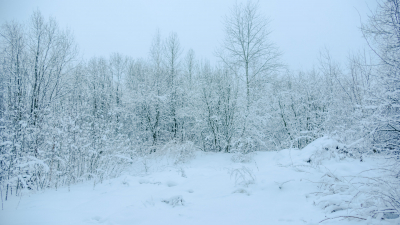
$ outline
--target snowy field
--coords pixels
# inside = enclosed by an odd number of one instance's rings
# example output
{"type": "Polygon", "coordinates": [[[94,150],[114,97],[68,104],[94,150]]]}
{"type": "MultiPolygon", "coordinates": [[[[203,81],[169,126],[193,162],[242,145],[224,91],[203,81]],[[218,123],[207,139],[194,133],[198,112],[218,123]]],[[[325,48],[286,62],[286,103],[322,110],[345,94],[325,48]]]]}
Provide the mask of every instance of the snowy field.
{"type": "Polygon", "coordinates": [[[4,210],[0,211],[0,224],[4,225],[91,224],[128,225],[139,224],[199,224],[203,225],[214,224],[400,224],[400,219],[396,215],[388,213],[376,215],[376,218],[362,216],[362,212],[376,205],[370,201],[370,206],[364,203],[366,198],[356,198],[356,194],[362,192],[362,187],[355,182],[353,176],[374,167],[383,161],[373,158],[343,157],[339,150],[342,146],[334,141],[326,138],[320,138],[301,150],[292,149],[275,152],[258,152],[248,155],[196,152],[190,161],[176,164],[173,157],[165,153],[139,160],[133,164],[130,171],[115,179],[107,180],[100,184],[95,185],[90,181],[71,186],[69,191],[67,187],[26,194],[20,198],[14,197],[4,203],[4,210]]]}

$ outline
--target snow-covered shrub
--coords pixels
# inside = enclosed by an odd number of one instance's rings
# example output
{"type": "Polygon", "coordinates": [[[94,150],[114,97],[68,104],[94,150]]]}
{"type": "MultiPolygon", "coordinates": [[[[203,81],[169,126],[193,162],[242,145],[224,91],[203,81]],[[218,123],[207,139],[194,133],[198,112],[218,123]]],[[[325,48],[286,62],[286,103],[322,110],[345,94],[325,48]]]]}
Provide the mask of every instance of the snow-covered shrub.
{"type": "Polygon", "coordinates": [[[345,179],[335,174],[328,170],[322,177],[320,181],[318,181],[319,185],[320,192],[310,193],[315,196],[314,204],[323,209],[327,213],[332,213],[344,210],[353,209],[351,204],[354,196],[354,186],[345,179]]]}
{"type": "Polygon", "coordinates": [[[235,141],[233,143],[230,152],[237,153],[247,154],[255,151],[260,148],[259,147],[260,143],[259,143],[254,139],[250,137],[246,137],[248,138],[239,138],[235,141]]]}
{"type": "Polygon", "coordinates": [[[314,200],[314,204],[322,209],[327,213],[331,213],[334,215],[340,215],[344,213],[361,217],[369,217],[380,219],[396,219],[400,214],[400,203],[398,200],[400,196],[400,184],[395,176],[392,176],[392,171],[383,168],[371,169],[358,173],[351,174],[346,176],[342,176],[324,167],[324,174],[318,182],[320,191],[310,194],[315,196],[314,200]]]}
{"type": "Polygon", "coordinates": [[[176,153],[177,153],[174,164],[179,164],[186,163],[193,159],[195,156],[195,147],[193,143],[191,142],[187,142],[183,144],[178,146],[177,145],[176,153]]]}
{"type": "Polygon", "coordinates": [[[254,184],[256,180],[256,178],[253,172],[250,168],[243,166],[240,168],[232,169],[230,172],[230,176],[231,180],[233,178],[235,182],[235,185],[241,185],[247,187],[251,184],[254,184]]]}
{"type": "Polygon", "coordinates": [[[381,162],[386,162],[382,158],[375,155],[366,154],[366,151],[362,151],[359,144],[355,144],[345,145],[327,137],[317,139],[301,150],[290,150],[292,165],[296,170],[300,166],[305,166],[309,165],[314,168],[313,172],[324,172],[319,181],[317,181],[320,191],[313,193],[315,197],[314,203],[328,213],[340,213],[345,212],[359,217],[371,216],[375,218],[383,218],[391,216],[399,215],[399,199],[400,187],[398,167],[394,166],[386,166],[382,165],[382,168],[376,168],[372,167],[360,173],[351,171],[346,171],[346,176],[329,169],[323,165],[329,162],[334,164],[346,159],[355,163],[364,163],[364,159],[375,160],[381,160],[381,162]]]}
{"type": "Polygon", "coordinates": [[[367,202],[363,206],[362,211],[365,213],[370,215],[375,218],[384,218],[392,214],[399,216],[400,214],[400,181],[398,175],[393,174],[393,171],[386,168],[378,168],[371,170],[373,171],[372,175],[368,170],[355,177],[352,181],[353,183],[357,182],[360,186],[359,190],[360,190],[359,194],[354,197],[367,202]]]}
{"type": "Polygon", "coordinates": [[[308,165],[316,166],[321,165],[322,161],[332,159],[332,158],[341,159],[338,155],[338,148],[342,148],[343,144],[338,143],[337,141],[329,137],[323,137],[317,139],[302,149],[291,149],[287,150],[290,156],[291,162],[293,166],[305,165],[310,166],[308,165]]]}
{"type": "Polygon", "coordinates": [[[236,163],[248,163],[252,161],[253,155],[251,153],[247,154],[244,154],[240,152],[237,152],[232,155],[231,160],[236,163]]]}
{"type": "Polygon", "coordinates": [[[180,143],[176,143],[176,141],[171,141],[164,145],[160,146],[151,146],[146,149],[141,147],[142,150],[134,155],[137,159],[138,164],[135,164],[138,170],[147,174],[148,173],[154,171],[158,171],[163,170],[167,167],[174,166],[179,166],[182,164],[187,163],[191,160],[195,158],[195,152],[196,150],[194,144],[191,142],[180,143]]]}
{"type": "Polygon", "coordinates": [[[189,162],[189,161],[195,157],[195,147],[193,143],[192,142],[178,143],[174,142],[176,141],[172,141],[157,149],[155,153],[152,154],[156,157],[163,157],[172,158],[174,166],[175,165],[176,165],[189,162]]]}
{"type": "Polygon", "coordinates": [[[253,156],[253,152],[257,149],[259,149],[259,143],[258,143],[252,138],[239,138],[235,141],[234,141],[230,151],[230,153],[233,153],[231,160],[236,163],[247,163],[252,161],[253,156]]]}
{"type": "Polygon", "coordinates": [[[176,196],[166,199],[164,199],[161,201],[167,204],[172,206],[173,207],[179,206],[183,206],[185,202],[181,195],[177,196],[176,196]]]}

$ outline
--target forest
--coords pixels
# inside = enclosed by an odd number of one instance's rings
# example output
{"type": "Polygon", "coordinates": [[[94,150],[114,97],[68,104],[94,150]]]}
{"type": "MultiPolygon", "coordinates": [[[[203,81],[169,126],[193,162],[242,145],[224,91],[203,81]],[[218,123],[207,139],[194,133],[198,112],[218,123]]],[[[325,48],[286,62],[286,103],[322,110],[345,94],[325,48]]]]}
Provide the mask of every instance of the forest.
{"type": "Polygon", "coordinates": [[[147,56],[138,59],[115,52],[108,57],[81,58],[72,31],[59,26],[55,18],[45,18],[39,10],[33,12],[27,24],[11,21],[0,25],[0,187],[2,204],[25,193],[65,187],[71,188],[78,183],[90,182],[94,186],[108,179],[116,178],[138,161],[147,172],[147,158],[168,150],[175,154],[177,163],[185,162],[196,152],[217,152],[243,159],[255,152],[275,152],[284,149],[302,149],[320,137],[330,137],[343,144],[332,150],[359,161],[369,157],[377,157],[387,162],[374,169],[386,170],[387,179],[375,180],[381,188],[374,191],[388,207],[378,209],[400,214],[400,61],[400,0],[382,0],[359,30],[370,48],[350,53],[345,64],[338,63],[331,55],[328,49],[322,49],[317,63],[312,70],[292,71],[281,59],[282,52],[270,39],[269,20],[258,9],[257,2],[236,3],[223,22],[225,37],[214,53],[220,60],[216,63],[197,58],[193,50],[184,51],[177,33],[172,32],[165,36],[156,30],[147,56]]]}

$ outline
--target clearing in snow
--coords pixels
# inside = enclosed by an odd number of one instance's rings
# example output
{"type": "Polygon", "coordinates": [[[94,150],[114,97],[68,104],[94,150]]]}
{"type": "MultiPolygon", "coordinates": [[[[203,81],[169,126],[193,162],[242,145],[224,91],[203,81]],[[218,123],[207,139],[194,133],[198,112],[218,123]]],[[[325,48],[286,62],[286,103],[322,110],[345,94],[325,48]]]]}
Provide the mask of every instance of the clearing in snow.
{"type": "Polygon", "coordinates": [[[246,155],[204,152],[196,152],[189,162],[175,164],[171,156],[159,154],[132,164],[132,170],[115,179],[108,180],[95,185],[90,181],[57,190],[51,189],[44,192],[26,193],[21,198],[14,197],[4,203],[4,210],[0,211],[0,224],[8,225],[19,224],[36,224],[40,225],[53,224],[107,224],[111,225],[154,224],[286,224],[399,224],[400,220],[396,214],[381,213],[373,218],[358,215],[373,206],[365,205],[365,198],[358,199],[356,195],[363,188],[350,180],[352,176],[383,163],[375,158],[343,157],[342,145],[328,138],[320,138],[301,150],[289,149],[276,152],[257,152],[246,155]]]}

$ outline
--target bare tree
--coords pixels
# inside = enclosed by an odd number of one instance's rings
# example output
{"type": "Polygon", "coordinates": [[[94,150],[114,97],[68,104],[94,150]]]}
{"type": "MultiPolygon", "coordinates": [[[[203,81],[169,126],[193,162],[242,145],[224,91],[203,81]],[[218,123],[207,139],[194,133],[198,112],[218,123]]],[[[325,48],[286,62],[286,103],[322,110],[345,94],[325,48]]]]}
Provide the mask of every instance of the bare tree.
{"type": "Polygon", "coordinates": [[[30,39],[28,44],[30,53],[30,61],[31,67],[30,74],[32,77],[32,86],[30,112],[32,115],[33,124],[37,124],[39,117],[40,112],[43,110],[59,95],[62,88],[61,84],[68,65],[75,57],[77,52],[73,37],[70,32],[60,30],[56,21],[52,18],[46,21],[38,10],[32,14],[31,20],[30,39]]]}
{"type": "Polygon", "coordinates": [[[165,42],[165,60],[166,66],[168,70],[168,75],[169,75],[167,84],[170,88],[171,103],[170,104],[171,110],[172,128],[172,132],[175,139],[178,131],[178,123],[176,111],[177,111],[177,103],[178,97],[177,93],[178,77],[177,77],[179,70],[180,63],[179,59],[182,53],[182,50],[177,34],[172,32],[165,42]]]}
{"type": "Polygon", "coordinates": [[[223,67],[213,69],[207,61],[201,66],[199,79],[200,87],[200,96],[201,104],[200,104],[202,120],[204,124],[204,127],[201,133],[204,151],[219,151],[230,152],[232,148],[232,144],[236,130],[237,96],[237,87],[231,75],[230,77],[227,69],[223,67]],[[207,137],[203,137],[204,134],[207,137]]]}
{"type": "Polygon", "coordinates": [[[185,72],[186,78],[188,82],[189,86],[189,88],[191,88],[193,79],[194,72],[195,74],[196,64],[195,53],[193,49],[190,49],[187,53],[184,60],[185,72]]]}
{"type": "Polygon", "coordinates": [[[161,39],[161,35],[159,30],[157,30],[155,35],[153,39],[149,54],[151,63],[152,63],[153,73],[155,77],[154,82],[155,80],[155,85],[157,89],[157,95],[161,95],[162,94],[161,87],[165,78],[166,77],[162,77],[163,69],[163,43],[161,39]]]}
{"type": "MultiPolygon", "coordinates": [[[[26,119],[27,91],[28,84],[27,69],[26,46],[25,42],[26,38],[24,34],[23,26],[15,22],[2,24],[0,31],[0,44],[1,48],[0,55],[0,116],[1,120],[0,125],[0,142],[10,141],[11,144],[7,146],[1,145],[0,150],[0,190],[6,181],[15,176],[15,171],[16,165],[24,150],[23,142],[25,131],[23,124],[26,119]]],[[[13,188],[11,182],[6,182],[7,189],[5,198],[7,201],[9,187],[13,188]]]]}
{"type": "Polygon", "coordinates": [[[225,39],[222,45],[221,49],[217,50],[216,55],[234,72],[240,77],[244,76],[245,80],[247,105],[248,110],[251,103],[251,92],[252,86],[260,76],[268,76],[280,67],[279,58],[281,54],[275,45],[269,40],[270,32],[268,28],[269,21],[259,10],[260,7],[258,3],[248,1],[246,4],[236,3],[231,10],[230,14],[225,19],[225,39]]]}
{"type": "Polygon", "coordinates": [[[118,53],[113,53],[110,57],[110,69],[111,75],[115,84],[115,100],[117,107],[121,105],[122,91],[122,81],[125,75],[126,71],[127,63],[128,59],[120,54],[118,53]]]}
{"type": "Polygon", "coordinates": [[[379,69],[383,86],[382,92],[383,94],[379,99],[381,103],[379,116],[377,118],[379,122],[379,126],[377,134],[377,139],[379,144],[384,149],[396,152],[400,151],[400,119],[399,115],[400,109],[400,27],[400,0],[383,0],[378,3],[377,10],[369,18],[369,23],[362,26],[362,31],[364,36],[371,48],[381,60],[382,64],[379,69]]]}
{"type": "Polygon", "coordinates": [[[392,67],[399,69],[400,63],[400,0],[385,0],[383,1],[379,1],[376,12],[372,14],[369,18],[369,23],[362,25],[361,29],[365,38],[372,49],[384,63],[392,67]]]}

